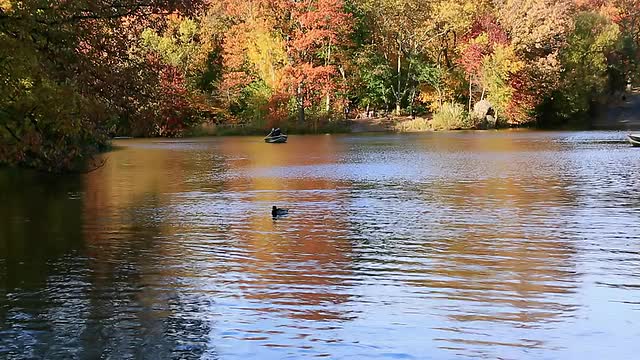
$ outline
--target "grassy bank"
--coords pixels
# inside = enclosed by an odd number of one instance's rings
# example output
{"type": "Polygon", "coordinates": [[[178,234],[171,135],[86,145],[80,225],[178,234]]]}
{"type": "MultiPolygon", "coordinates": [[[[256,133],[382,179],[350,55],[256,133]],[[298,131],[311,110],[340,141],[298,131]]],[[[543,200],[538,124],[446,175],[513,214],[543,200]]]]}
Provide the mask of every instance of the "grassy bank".
{"type": "MultiPolygon", "coordinates": [[[[490,124],[467,112],[463,106],[455,103],[445,103],[440,110],[432,114],[425,114],[417,117],[387,115],[387,116],[336,121],[320,120],[313,123],[298,124],[295,120],[283,121],[279,126],[285,134],[365,133],[370,132],[390,132],[403,133],[458,130],[476,130],[496,128],[501,129],[515,128],[549,130],[588,130],[593,128],[592,118],[582,117],[559,122],[547,121],[531,122],[514,125],[510,125],[503,122],[496,124],[490,124]]],[[[218,125],[204,124],[182,132],[182,137],[225,136],[265,136],[272,129],[263,125],[218,125]]]]}

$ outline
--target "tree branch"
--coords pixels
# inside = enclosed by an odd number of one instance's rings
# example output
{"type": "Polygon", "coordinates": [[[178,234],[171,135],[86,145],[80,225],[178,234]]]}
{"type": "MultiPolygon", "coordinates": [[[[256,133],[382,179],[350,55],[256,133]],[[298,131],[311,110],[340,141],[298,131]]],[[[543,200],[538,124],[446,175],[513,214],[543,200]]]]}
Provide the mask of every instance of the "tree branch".
{"type": "Polygon", "coordinates": [[[94,163],[92,167],[86,170],[82,171],[78,171],[77,173],[82,174],[87,174],[97,170],[103,167],[106,163],[108,159],[106,158],[105,158],[97,165],[94,163]]]}
{"type": "Polygon", "coordinates": [[[15,134],[15,133],[6,123],[4,126],[4,127],[16,141],[21,142],[23,141],[15,134]]]}

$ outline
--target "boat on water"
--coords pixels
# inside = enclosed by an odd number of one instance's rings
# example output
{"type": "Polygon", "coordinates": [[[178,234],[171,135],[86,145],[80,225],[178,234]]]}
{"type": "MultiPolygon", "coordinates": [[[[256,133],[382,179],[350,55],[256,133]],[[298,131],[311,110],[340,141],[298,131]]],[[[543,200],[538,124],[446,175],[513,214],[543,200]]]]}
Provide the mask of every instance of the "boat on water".
{"type": "Polygon", "coordinates": [[[267,143],[286,143],[288,136],[283,134],[276,136],[268,136],[264,138],[264,141],[267,143]]]}
{"type": "Polygon", "coordinates": [[[627,138],[632,145],[632,146],[636,147],[640,147],[640,133],[635,133],[637,134],[629,134],[628,133],[627,138]]]}
{"type": "Polygon", "coordinates": [[[263,140],[267,143],[286,143],[288,137],[286,134],[282,134],[279,128],[277,129],[272,129],[272,130],[263,140]]]}

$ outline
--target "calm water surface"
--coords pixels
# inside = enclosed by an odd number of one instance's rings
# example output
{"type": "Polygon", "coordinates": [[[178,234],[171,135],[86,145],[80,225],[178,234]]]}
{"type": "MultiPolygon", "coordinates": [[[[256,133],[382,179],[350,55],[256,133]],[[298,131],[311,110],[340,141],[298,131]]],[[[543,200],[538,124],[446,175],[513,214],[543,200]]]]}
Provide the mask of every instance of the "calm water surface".
{"type": "Polygon", "coordinates": [[[106,166],[88,175],[51,178],[43,175],[4,170],[0,175],[0,359],[293,359],[321,357],[347,359],[636,359],[640,346],[640,152],[623,142],[623,132],[479,132],[414,135],[342,136],[294,136],[284,145],[267,145],[258,138],[117,141],[121,149],[107,154],[106,166]],[[273,221],[269,211],[273,204],[291,209],[288,216],[273,221]]]}

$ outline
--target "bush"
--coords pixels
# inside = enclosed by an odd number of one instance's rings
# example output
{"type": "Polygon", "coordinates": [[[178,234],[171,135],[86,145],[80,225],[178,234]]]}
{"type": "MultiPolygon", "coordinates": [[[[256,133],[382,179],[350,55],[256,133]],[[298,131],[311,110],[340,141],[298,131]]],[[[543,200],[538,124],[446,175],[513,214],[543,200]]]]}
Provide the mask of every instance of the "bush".
{"type": "Polygon", "coordinates": [[[472,129],[476,127],[475,122],[470,118],[465,110],[463,105],[456,103],[444,103],[440,110],[434,114],[431,123],[433,130],[451,130],[472,129]]]}
{"type": "Polygon", "coordinates": [[[395,125],[395,130],[399,132],[416,132],[427,131],[431,130],[431,126],[427,118],[417,118],[415,119],[403,121],[395,125]]]}

